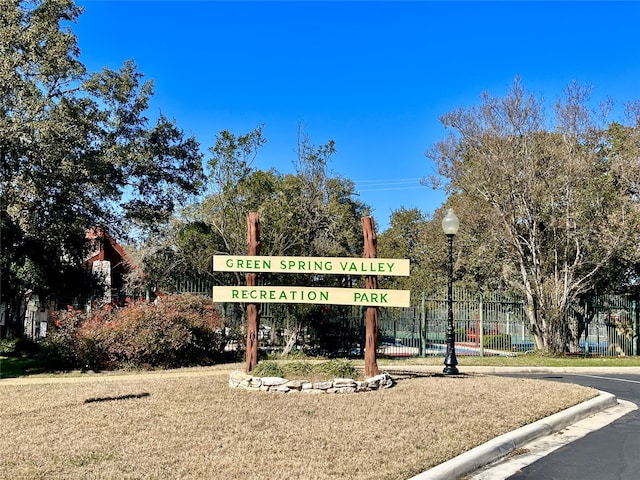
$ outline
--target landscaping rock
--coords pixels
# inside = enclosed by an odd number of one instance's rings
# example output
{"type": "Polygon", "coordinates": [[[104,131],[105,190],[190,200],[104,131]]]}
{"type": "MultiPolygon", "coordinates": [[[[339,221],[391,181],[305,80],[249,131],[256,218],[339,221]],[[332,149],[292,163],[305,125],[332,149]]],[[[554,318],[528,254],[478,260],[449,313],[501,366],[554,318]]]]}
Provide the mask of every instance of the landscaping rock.
{"type": "Polygon", "coordinates": [[[301,392],[311,394],[323,394],[327,393],[344,394],[377,390],[392,387],[395,383],[389,374],[383,373],[367,379],[364,381],[358,381],[348,378],[336,378],[331,381],[317,382],[313,383],[308,381],[298,380],[289,380],[279,377],[254,377],[243,372],[238,371],[230,372],[229,381],[230,388],[243,388],[249,390],[270,392],[277,393],[296,393],[301,392]]]}

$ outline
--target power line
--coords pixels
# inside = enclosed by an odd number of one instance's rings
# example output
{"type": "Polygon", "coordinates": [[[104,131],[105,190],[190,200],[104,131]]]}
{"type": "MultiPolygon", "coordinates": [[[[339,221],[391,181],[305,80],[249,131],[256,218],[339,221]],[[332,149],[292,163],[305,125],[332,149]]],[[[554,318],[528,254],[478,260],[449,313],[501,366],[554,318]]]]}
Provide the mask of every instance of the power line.
{"type": "Polygon", "coordinates": [[[418,182],[422,179],[418,177],[419,178],[396,179],[389,179],[367,180],[357,180],[353,182],[356,184],[392,184],[411,183],[418,182]]]}
{"type": "Polygon", "coordinates": [[[358,192],[371,192],[388,191],[407,190],[423,188],[423,185],[419,184],[421,178],[407,178],[405,179],[387,179],[354,181],[358,192]],[[363,187],[360,189],[357,188],[359,186],[363,187]]]}
{"type": "Polygon", "coordinates": [[[381,191],[402,190],[409,190],[413,189],[426,188],[422,185],[417,185],[419,186],[396,187],[392,188],[382,188],[366,189],[358,190],[358,193],[365,192],[377,192],[381,191]]]}

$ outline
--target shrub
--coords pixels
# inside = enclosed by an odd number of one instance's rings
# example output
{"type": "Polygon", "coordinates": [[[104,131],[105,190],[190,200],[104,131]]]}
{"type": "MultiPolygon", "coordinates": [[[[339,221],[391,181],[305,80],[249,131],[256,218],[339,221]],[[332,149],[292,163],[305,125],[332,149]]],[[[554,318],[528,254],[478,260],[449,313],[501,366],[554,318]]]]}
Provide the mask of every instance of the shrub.
{"type": "Polygon", "coordinates": [[[162,297],[158,304],[134,303],[120,309],[107,308],[85,313],[71,309],[53,314],[50,331],[43,343],[43,349],[46,354],[47,366],[53,369],[83,368],[96,370],[126,368],[170,368],[186,366],[211,364],[221,359],[226,341],[219,316],[208,299],[192,295],[162,297]]]}
{"type": "Polygon", "coordinates": [[[348,360],[340,359],[333,360],[314,365],[313,370],[318,373],[323,373],[330,376],[347,378],[351,378],[357,376],[356,370],[352,363],[348,360]]]}
{"type": "Polygon", "coordinates": [[[18,339],[2,339],[0,342],[0,355],[7,356],[16,355],[18,339]]]}
{"type": "Polygon", "coordinates": [[[21,346],[25,340],[18,339],[12,338],[14,339],[4,339],[0,340],[0,355],[5,356],[18,356],[25,351],[21,346]]]}
{"type": "Polygon", "coordinates": [[[251,372],[252,376],[263,377],[284,377],[285,373],[278,363],[274,361],[267,361],[258,364],[251,372]]]}
{"type": "Polygon", "coordinates": [[[301,376],[305,376],[311,374],[313,370],[314,365],[312,363],[301,361],[294,361],[296,362],[287,363],[286,368],[287,372],[290,372],[295,375],[301,376]]]}
{"type": "Polygon", "coordinates": [[[483,336],[483,347],[488,348],[506,350],[511,350],[511,335],[507,334],[495,334],[493,335],[487,335],[483,336]]]}
{"type": "Polygon", "coordinates": [[[284,377],[290,379],[303,379],[310,380],[329,379],[341,377],[344,378],[358,378],[360,376],[351,362],[343,359],[337,359],[319,363],[315,363],[299,361],[294,362],[280,363],[276,361],[267,361],[259,363],[251,372],[252,375],[260,377],[284,377]]]}
{"type": "Polygon", "coordinates": [[[41,352],[44,362],[49,370],[65,370],[78,367],[80,363],[78,343],[78,332],[79,328],[86,319],[86,314],[69,306],[67,311],[57,311],[52,313],[50,317],[48,335],[41,344],[41,352]]]}

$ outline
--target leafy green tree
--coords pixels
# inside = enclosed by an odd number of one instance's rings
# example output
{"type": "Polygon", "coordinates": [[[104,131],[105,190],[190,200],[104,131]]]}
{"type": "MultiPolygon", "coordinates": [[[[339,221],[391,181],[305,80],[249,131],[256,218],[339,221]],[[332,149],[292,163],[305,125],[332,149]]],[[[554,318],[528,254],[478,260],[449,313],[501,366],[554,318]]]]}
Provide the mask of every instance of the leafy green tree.
{"type": "Polygon", "coordinates": [[[409,259],[411,264],[411,277],[391,277],[383,279],[390,288],[411,289],[413,301],[418,302],[422,292],[429,293],[445,288],[447,284],[447,242],[441,226],[441,221],[449,207],[453,208],[460,219],[461,227],[454,241],[453,271],[455,284],[476,291],[492,291],[509,288],[502,278],[501,258],[503,254],[501,245],[484,241],[487,222],[491,212],[483,211],[475,203],[469,204],[468,197],[455,194],[432,214],[426,214],[417,209],[400,208],[392,213],[389,228],[378,237],[378,249],[379,257],[409,259]]]}
{"type": "Polygon", "coordinates": [[[415,295],[431,289],[437,275],[436,271],[430,261],[434,246],[427,238],[427,232],[430,216],[415,208],[411,209],[401,208],[392,212],[388,229],[378,236],[378,258],[401,258],[410,260],[411,276],[407,277],[390,277],[383,280],[388,288],[403,289],[410,289],[416,301],[415,295]]]}
{"type": "Polygon", "coordinates": [[[142,228],[141,232],[169,218],[176,206],[200,189],[202,178],[202,156],[195,138],[186,138],[173,122],[161,115],[154,123],[145,116],[152,93],[152,82],[145,82],[133,63],[128,61],[118,70],[105,69],[91,74],[80,61],[77,40],[69,25],[77,20],[82,11],[70,0],[3,0],[0,12],[0,187],[2,298],[17,313],[20,300],[27,289],[49,298],[78,291],[86,281],[80,274],[87,247],[85,235],[88,227],[99,226],[116,235],[126,233],[132,224],[142,228]]]}
{"type": "Polygon", "coordinates": [[[509,93],[502,99],[484,94],[480,106],[456,110],[442,117],[442,122],[452,133],[427,153],[436,163],[452,194],[464,197],[468,219],[477,214],[485,221],[479,240],[492,252],[500,252],[502,278],[527,298],[530,328],[538,348],[552,352],[563,351],[576,337],[566,320],[566,312],[577,305],[579,299],[601,285],[602,276],[614,262],[637,255],[638,231],[640,220],[637,190],[640,180],[637,164],[638,123],[620,129],[614,124],[607,128],[589,108],[589,90],[576,84],[568,86],[565,97],[554,106],[555,122],[546,118],[542,100],[526,92],[517,78],[509,93]]]}
{"type": "MultiPolygon", "coordinates": [[[[243,255],[247,253],[246,215],[253,211],[259,212],[261,224],[261,255],[314,256],[360,256],[363,247],[361,219],[368,211],[367,207],[354,199],[354,182],[330,174],[328,166],[336,147],[332,141],[320,146],[313,145],[301,129],[298,133],[298,151],[295,174],[281,174],[274,170],[264,171],[253,168],[252,163],[266,139],[262,136],[262,126],[249,133],[238,135],[225,131],[217,135],[215,146],[210,149],[212,155],[209,161],[209,193],[200,202],[185,209],[175,223],[164,250],[157,250],[156,262],[165,265],[164,271],[179,274],[183,271],[168,265],[189,265],[190,270],[203,272],[200,266],[204,260],[211,266],[211,256],[215,254],[243,255]],[[186,232],[190,232],[189,241],[181,240],[186,232]]],[[[293,344],[299,330],[313,319],[324,318],[320,308],[310,305],[273,305],[272,312],[279,322],[277,326],[288,330],[293,344]]],[[[349,285],[357,280],[335,276],[285,275],[265,274],[265,281],[275,285],[349,285]]],[[[215,283],[230,284],[243,284],[244,279],[241,274],[212,273],[215,283]]]]}

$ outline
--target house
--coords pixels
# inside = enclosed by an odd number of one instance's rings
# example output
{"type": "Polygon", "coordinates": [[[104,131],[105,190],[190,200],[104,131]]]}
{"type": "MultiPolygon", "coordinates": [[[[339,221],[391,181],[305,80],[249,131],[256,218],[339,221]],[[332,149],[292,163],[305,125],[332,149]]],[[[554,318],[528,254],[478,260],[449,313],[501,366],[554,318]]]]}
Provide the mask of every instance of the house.
{"type": "Polygon", "coordinates": [[[92,228],[85,234],[90,243],[89,252],[84,263],[94,275],[100,277],[105,290],[96,292],[89,298],[85,297],[79,297],[72,291],[67,298],[58,298],[57,301],[44,302],[30,290],[25,294],[24,305],[23,331],[25,336],[35,341],[46,336],[48,316],[57,309],[64,308],[69,306],[81,310],[89,309],[93,306],[109,304],[116,305],[124,305],[127,299],[142,295],[127,288],[127,276],[138,269],[121,246],[102,228],[92,228]]]}
{"type": "Polygon", "coordinates": [[[114,303],[119,304],[124,303],[127,292],[125,292],[126,280],[127,276],[138,269],[137,265],[132,261],[122,247],[102,228],[97,227],[90,229],[87,233],[87,238],[91,243],[91,248],[86,263],[90,267],[92,272],[101,279],[104,285],[104,292],[99,302],[105,304],[114,303]]]}

